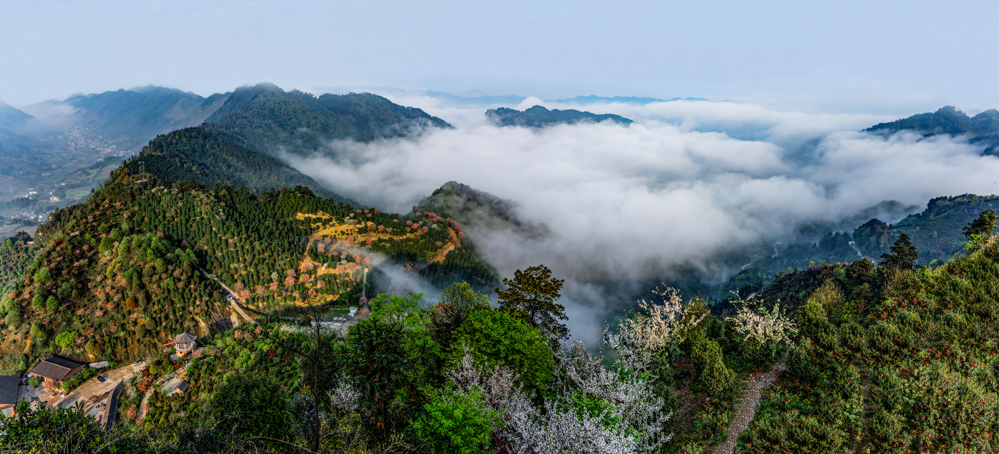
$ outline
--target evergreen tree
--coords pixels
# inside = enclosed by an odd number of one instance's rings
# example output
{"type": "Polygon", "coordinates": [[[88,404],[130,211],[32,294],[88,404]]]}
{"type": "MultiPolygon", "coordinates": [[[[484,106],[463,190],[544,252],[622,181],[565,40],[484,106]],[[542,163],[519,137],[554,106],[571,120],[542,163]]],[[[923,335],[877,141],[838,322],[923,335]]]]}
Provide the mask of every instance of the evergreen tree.
{"type": "Polygon", "coordinates": [[[990,209],[980,213],[979,217],[970,223],[962,229],[963,234],[970,239],[975,235],[982,236],[987,236],[992,234],[996,227],[997,218],[994,210],[990,209]]]}
{"type": "Polygon", "coordinates": [[[513,313],[554,341],[568,338],[568,328],[557,320],[567,320],[564,306],[557,303],[564,280],[554,279],[551,272],[545,265],[531,266],[526,271],[516,270],[513,280],[503,278],[503,284],[507,286],[507,290],[496,289],[501,309],[513,313]]]}
{"type": "Polygon", "coordinates": [[[883,260],[882,265],[887,269],[892,269],[909,270],[913,269],[918,258],[918,253],[907,235],[903,233],[890,249],[890,253],[881,255],[883,260]]]}

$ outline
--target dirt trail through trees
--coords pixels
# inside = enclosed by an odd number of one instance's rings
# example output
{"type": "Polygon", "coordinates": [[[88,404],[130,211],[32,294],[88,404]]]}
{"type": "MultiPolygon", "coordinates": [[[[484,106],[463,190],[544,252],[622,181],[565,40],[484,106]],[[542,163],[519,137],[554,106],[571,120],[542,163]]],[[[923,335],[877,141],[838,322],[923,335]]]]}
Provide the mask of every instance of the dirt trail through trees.
{"type": "Polygon", "coordinates": [[[755,414],[761,394],[762,390],[770,386],[786,368],[784,364],[777,364],[767,373],[750,381],[747,385],[745,396],[737,408],[736,413],[729,428],[726,439],[723,443],[716,448],[715,454],[731,454],[733,451],[739,436],[748,426],[755,414]]]}

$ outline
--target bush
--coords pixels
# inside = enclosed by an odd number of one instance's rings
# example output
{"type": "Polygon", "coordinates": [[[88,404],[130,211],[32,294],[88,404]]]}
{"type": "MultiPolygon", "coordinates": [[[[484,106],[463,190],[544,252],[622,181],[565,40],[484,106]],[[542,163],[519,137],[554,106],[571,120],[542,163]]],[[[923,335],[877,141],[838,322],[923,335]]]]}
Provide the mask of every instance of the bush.
{"type": "Polygon", "coordinates": [[[38,386],[42,383],[43,379],[41,377],[37,376],[32,376],[34,377],[29,378],[28,383],[32,386],[38,386]]]}
{"type": "Polygon", "coordinates": [[[8,329],[12,330],[17,328],[21,324],[22,318],[19,310],[15,310],[8,312],[4,320],[5,323],[8,329]]]}
{"type": "Polygon", "coordinates": [[[25,355],[20,353],[7,353],[0,355],[0,375],[12,375],[27,368],[27,359],[25,355]]]}
{"type": "Polygon", "coordinates": [[[45,309],[46,303],[46,299],[42,292],[38,292],[33,296],[31,303],[32,307],[38,310],[42,310],[45,309]]]}
{"type": "Polygon", "coordinates": [[[76,331],[71,331],[58,334],[55,338],[55,343],[60,347],[64,349],[68,348],[75,342],[77,335],[76,331]]]}
{"type": "Polygon", "coordinates": [[[224,385],[213,394],[208,404],[209,412],[223,433],[230,433],[242,437],[265,437],[280,440],[290,440],[294,430],[292,410],[292,405],[288,397],[277,382],[268,377],[248,374],[239,374],[230,377],[224,385]]]}
{"type": "Polygon", "coordinates": [[[476,454],[485,452],[490,440],[490,434],[493,428],[501,423],[500,414],[486,407],[483,401],[481,392],[474,389],[466,393],[447,391],[442,395],[435,396],[426,406],[426,414],[412,423],[412,427],[434,452],[443,452],[461,454],[476,454]]]}
{"type": "Polygon", "coordinates": [[[548,342],[537,329],[532,328],[519,319],[504,311],[486,310],[472,313],[459,329],[455,337],[457,347],[452,352],[452,359],[459,362],[467,347],[477,362],[492,368],[499,363],[521,375],[520,380],[527,390],[544,391],[554,372],[554,362],[548,342]]]}
{"type": "Polygon", "coordinates": [[[694,330],[690,338],[690,355],[699,383],[711,397],[722,398],[729,395],[733,389],[735,378],[735,373],[724,364],[723,357],[719,343],[715,340],[706,338],[701,330],[694,330]]]}

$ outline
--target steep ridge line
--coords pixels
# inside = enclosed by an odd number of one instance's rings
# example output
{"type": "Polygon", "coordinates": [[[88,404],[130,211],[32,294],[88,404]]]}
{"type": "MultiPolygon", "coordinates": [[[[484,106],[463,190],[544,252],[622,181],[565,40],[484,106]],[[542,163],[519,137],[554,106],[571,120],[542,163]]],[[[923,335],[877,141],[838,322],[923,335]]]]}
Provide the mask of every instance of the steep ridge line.
{"type": "Polygon", "coordinates": [[[727,433],[726,440],[715,449],[715,454],[731,454],[736,446],[737,439],[753,419],[763,390],[768,387],[786,370],[786,366],[782,362],[772,367],[769,372],[750,381],[746,389],[746,394],[737,409],[727,433]]]}

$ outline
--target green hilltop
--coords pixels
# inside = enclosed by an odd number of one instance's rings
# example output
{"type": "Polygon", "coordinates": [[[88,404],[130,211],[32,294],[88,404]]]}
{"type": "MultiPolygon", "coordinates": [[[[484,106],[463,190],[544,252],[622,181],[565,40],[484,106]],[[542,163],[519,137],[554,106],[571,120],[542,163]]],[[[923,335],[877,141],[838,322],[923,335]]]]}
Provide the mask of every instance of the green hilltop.
{"type": "Polygon", "coordinates": [[[984,154],[996,154],[996,147],[999,143],[999,111],[992,109],[984,111],[971,117],[951,106],[946,106],[934,112],[918,114],[891,122],[881,123],[867,129],[864,131],[886,134],[890,134],[905,130],[910,130],[928,136],[943,134],[967,136],[972,144],[980,144],[985,147],[984,154]]]}

